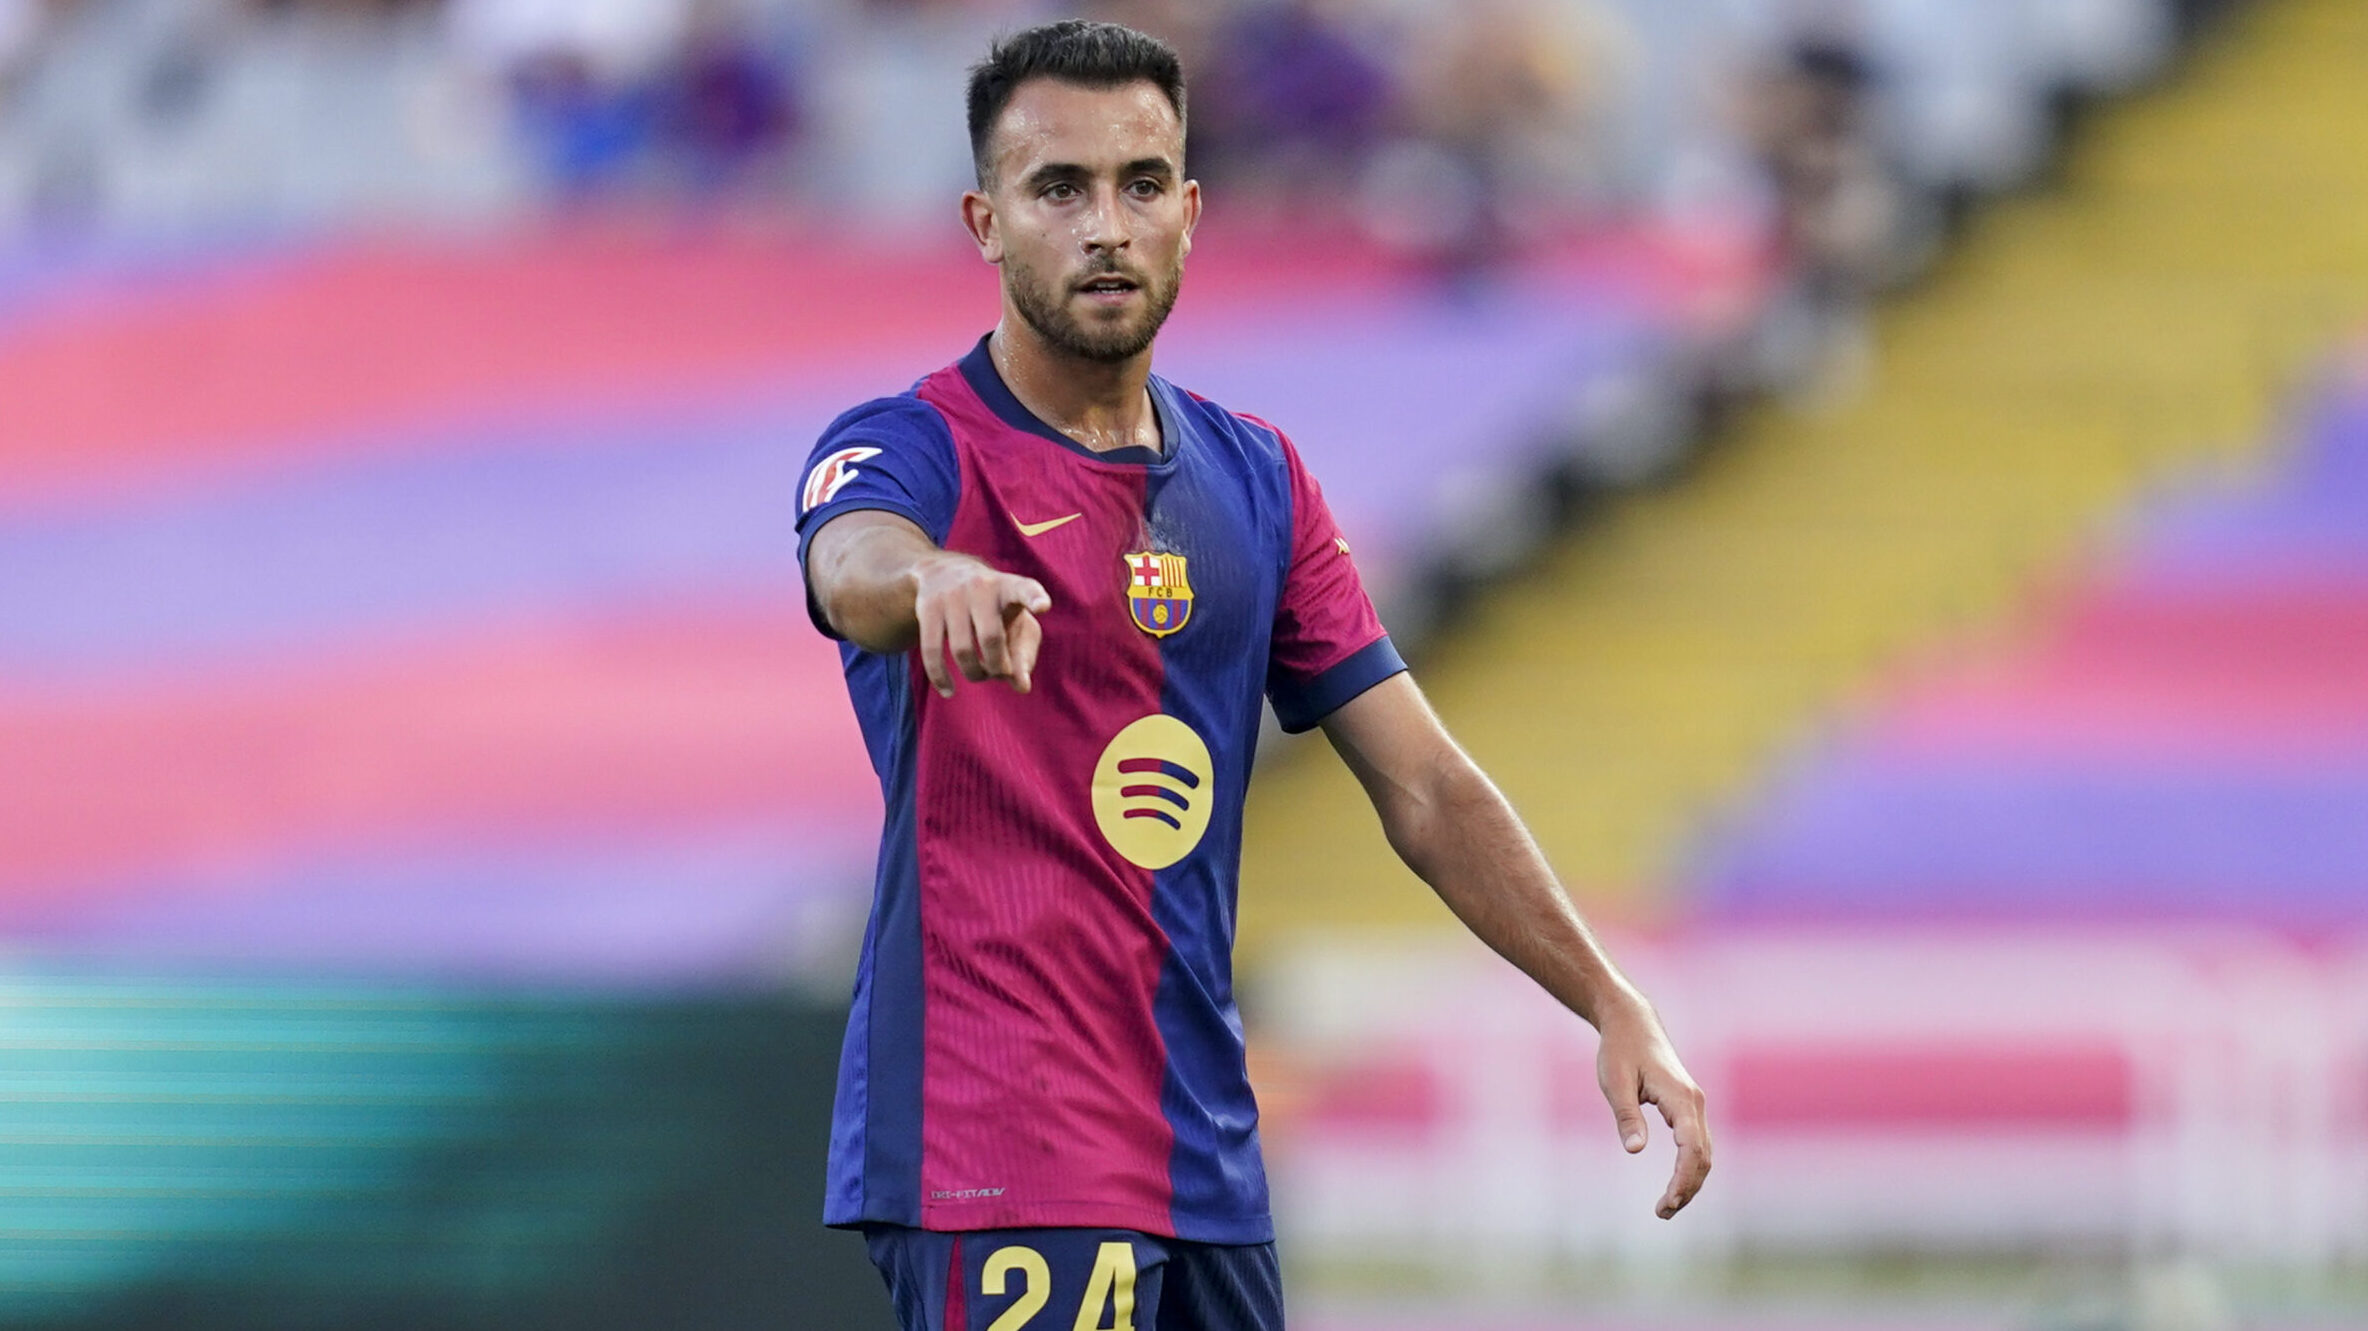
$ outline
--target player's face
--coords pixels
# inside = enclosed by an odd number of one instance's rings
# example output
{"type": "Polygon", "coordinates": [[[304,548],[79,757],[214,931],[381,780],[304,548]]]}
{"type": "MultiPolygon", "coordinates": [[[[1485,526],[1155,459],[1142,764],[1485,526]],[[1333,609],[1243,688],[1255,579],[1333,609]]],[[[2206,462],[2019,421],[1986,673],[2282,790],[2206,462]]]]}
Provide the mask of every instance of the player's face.
{"type": "Polygon", "coordinates": [[[1199,212],[1198,185],[1182,178],[1183,126],[1163,93],[1149,81],[1098,89],[1039,77],[1019,86],[998,123],[992,143],[994,171],[988,192],[965,196],[965,214],[986,258],[1001,265],[1007,303],[1052,348],[1083,359],[1113,364],[1146,352],[1180,292],[1182,265],[1199,212]]]}

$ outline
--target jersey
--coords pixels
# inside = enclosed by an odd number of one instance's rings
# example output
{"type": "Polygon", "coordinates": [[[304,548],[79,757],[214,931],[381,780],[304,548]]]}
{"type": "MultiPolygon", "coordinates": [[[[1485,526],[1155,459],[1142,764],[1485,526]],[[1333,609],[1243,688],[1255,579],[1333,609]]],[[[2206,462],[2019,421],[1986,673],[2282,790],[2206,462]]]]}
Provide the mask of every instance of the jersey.
{"type": "Polygon", "coordinates": [[[1377,618],[1320,490],[1280,431],[1151,378],[1163,447],[1093,453],[1036,419],[1004,386],[982,342],[958,363],[839,417],[816,445],[799,498],[801,563],[815,533],[837,515],[868,508],[903,515],[942,547],[1041,581],[1051,599],[1029,695],[992,680],[936,695],[915,652],[882,656],[842,643],[846,681],[885,800],[882,841],[836,1094],[824,1219],[834,1225],[894,1224],[936,1230],[1096,1226],[1212,1243],[1266,1243],[1273,1231],[1231,972],[1242,812],[1265,697],[1286,730],[1301,731],[1404,666],[1377,618]]]}

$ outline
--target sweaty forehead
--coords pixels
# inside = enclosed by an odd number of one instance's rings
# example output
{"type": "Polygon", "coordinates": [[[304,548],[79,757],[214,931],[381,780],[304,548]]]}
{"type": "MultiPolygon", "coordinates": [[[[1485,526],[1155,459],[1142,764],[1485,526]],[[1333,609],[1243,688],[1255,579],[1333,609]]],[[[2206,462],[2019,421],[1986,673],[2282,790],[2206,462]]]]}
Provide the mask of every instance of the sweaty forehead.
{"type": "Polygon", "coordinates": [[[997,123],[991,146],[998,178],[1013,181],[1046,162],[1059,162],[1091,168],[1109,168],[1150,157],[1164,157],[1181,164],[1183,136],[1181,121],[1163,93],[1153,82],[1141,81],[1113,87],[1094,87],[1039,77],[1019,86],[997,123]]]}

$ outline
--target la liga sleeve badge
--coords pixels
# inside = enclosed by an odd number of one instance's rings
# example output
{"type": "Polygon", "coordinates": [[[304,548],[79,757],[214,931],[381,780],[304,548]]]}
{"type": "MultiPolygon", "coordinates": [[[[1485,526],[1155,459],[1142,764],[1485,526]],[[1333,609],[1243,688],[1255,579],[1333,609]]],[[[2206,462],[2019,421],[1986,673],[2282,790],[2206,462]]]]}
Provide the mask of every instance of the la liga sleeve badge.
{"type": "Polygon", "coordinates": [[[818,460],[810,470],[802,489],[800,515],[809,514],[831,500],[850,483],[863,474],[854,464],[881,455],[882,449],[875,447],[850,447],[837,450],[818,460]]]}
{"type": "Polygon", "coordinates": [[[1127,594],[1131,616],[1139,628],[1155,637],[1165,637],[1182,628],[1190,618],[1194,596],[1188,581],[1186,556],[1161,552],[1138,552],[1122,556],[1127,570],[1127,594]]]}

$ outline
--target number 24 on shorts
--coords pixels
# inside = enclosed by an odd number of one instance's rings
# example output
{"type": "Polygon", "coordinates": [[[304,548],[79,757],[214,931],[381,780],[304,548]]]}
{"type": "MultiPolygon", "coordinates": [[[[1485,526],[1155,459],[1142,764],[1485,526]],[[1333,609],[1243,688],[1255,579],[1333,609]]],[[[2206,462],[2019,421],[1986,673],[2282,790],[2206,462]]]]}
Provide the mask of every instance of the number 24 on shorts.
{"type": "MultiPolygon", "coordinates": [[[[1122,1241],[1101,1242],[1072,1331],[1135,1331],[1134,1314],[1137,1270],[1132,1245],[1122,1241]]],[[[1031,1247],[1014,1245],[1001,1248],[989,1255],[981,1270],[981,1293],[992,1298],[1008,1294],[1015,1275],[1021,1287],[1018,1298],[991,1325],[987,1331],[1021,1331],[1030,1327],[1050,1299],[1052,1280],[1046,1257],[1031,1247]]]]}

